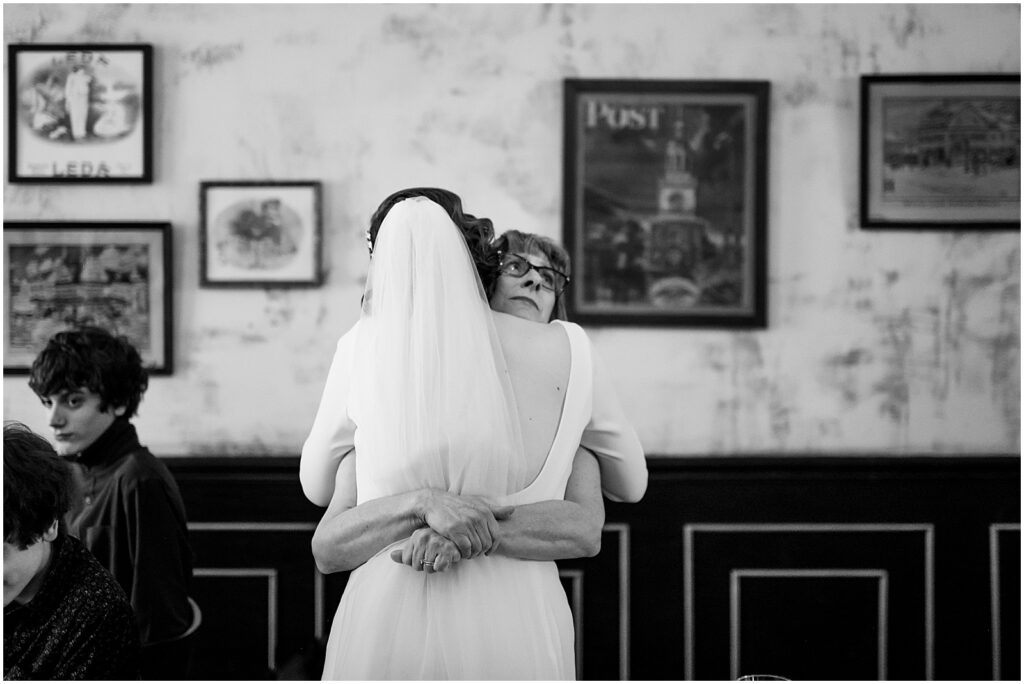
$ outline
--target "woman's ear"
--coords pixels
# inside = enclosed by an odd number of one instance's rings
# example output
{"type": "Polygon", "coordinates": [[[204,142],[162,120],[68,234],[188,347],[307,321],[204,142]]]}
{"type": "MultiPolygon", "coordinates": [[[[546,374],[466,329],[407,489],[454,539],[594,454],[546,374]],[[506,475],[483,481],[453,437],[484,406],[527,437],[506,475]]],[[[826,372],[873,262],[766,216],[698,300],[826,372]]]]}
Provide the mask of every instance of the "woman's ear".
{"type": "Polygon", "coordinates": [[[127,406],[119,406],[114,408],[113,412],[116,417],[120,417],[124,416],[127,410],[127,406]]]}
{"type": "Polygon", "coordinates": [[[42,534],[42,539],[47,542],[53,542],[57,538],[59,529],[59,522],[56,518],[52,523],[50,527],[42,534]]]}

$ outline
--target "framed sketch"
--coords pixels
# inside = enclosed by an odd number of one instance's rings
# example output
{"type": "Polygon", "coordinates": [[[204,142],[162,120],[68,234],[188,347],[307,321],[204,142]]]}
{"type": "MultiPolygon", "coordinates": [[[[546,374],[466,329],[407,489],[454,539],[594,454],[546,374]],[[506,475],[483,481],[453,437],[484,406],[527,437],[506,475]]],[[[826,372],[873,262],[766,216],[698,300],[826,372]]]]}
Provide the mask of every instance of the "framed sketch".
{"type": "Polygon", "coordinates": [[[14,183],[152,183],[152,46],[143,44],[26,44],[8,46],[8,106],[9,182],[14,183]]]}
{"type": "Polygon", "coordinates": [[[861,77],[861,110],[860,211],[864,228],[1020,228],[1020,74],[908,74],[861,77]]]}
{"type": "Polygon", "coordinates": [[[767,262],[766,202],[769,88],[768,81],[566,80],[564,94],[564,242],[572,257],[573,279],[565,299],[570,319],[579,323],[693,327],[765,327],[767,320],[766,272],[767,262]]]}
{"type": "Polygon", "coordinates": [[[4,294],[4,373],[27,373],[33,360],[54,333],[80,325],[95,325],[127,337],[137,349],[152,374],[170,374],[173,369],[172,342],[172,266],[171,227],[170,223],[132,222],[4,222],[3,236],[4,294]]]}
{"type": "Polygon", "coordinates": [[[200,183],[200,234],[201,258],[200,283],[202,287],[307,287],[321,285],[321,183],[314,181],[205,181],[200,183]]]}

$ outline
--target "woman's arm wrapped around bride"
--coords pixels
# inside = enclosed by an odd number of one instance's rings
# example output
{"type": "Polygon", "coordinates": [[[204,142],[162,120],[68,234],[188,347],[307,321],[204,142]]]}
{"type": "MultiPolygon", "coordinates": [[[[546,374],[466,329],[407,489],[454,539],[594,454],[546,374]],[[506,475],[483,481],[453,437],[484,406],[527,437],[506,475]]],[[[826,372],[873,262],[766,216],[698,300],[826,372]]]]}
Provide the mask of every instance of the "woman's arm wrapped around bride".
{"type": "Polygon", "coordinates": [[[513,516],[499,522],[501,544],[495,552],[500,555],[531,560],[553,560],[596,556],[601,549],[601,536],[605,518],[604,502],[601,489],[601,474],[596,457],[581,446],[576,452],[563,500],[551,500],[518,506],[513,516]]]}
{"type": "Polygon", "coordinates": [[[471,558],[497,550],[502,535],[498,521],[508,519],[515,507],[494,505],[479,497],[454,495],[438,490],[426,488],[371,500],[357,505],[355,469],[355,452],[349,452],[340,462],[336,475],[333,497],[313,536],[312,549],[318,569],[324,573],[351,570],[361,565],[390,544],[408,537],[421,528],[433,529],[454,548],[460,558],[471,558]]]}
{"type": "MultiPolygon", "coordinates": [[[[493,552],[499,555],[529,560],[553,560],[594,556],[600,551],[602,530],[605,518],[599,467],[596,458],[584,448],[579,448],[576,453],[563,500],[550,500],[517,506],[513,515],[499,521],[500,543],[493,552]]],[[[430,528],[424,528],[416,531],[402,547],[391,552],[391,558],[414,569],[429,572],[443,572],[463,559],[454,544],[438,531],[430,528]]]]}

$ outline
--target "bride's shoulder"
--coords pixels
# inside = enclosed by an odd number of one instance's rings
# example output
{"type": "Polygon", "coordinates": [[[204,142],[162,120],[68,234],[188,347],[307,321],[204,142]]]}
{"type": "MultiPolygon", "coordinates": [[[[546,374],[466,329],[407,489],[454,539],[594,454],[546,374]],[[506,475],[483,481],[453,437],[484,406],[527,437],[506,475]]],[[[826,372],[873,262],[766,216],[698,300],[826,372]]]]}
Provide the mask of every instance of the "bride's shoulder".
{"type": "Polygon", "coordinates": [[[534,335],[541,335],[552,332],[559,334],[561,327],[554,321],[547,323],[542,323],[530,320],[502,312],[491,310],[496,327],[534,335]]]}
{"type": "Polygon", "coordinates": [[[532,321],[501,312],[493,312],[496,329],[499,335],[504,341],[532,345],[558,344],[567,338],[567,331],[563,326],[555,322],[543,323],[532,321]]]}
{"type": "Polygon", "coordinates": [[[576,344],[585,340],[589,340],[587,333],[580,325],[572,322],[561,320],[555,320],[547,325],[561,337],[574,340],[576,344]]]}

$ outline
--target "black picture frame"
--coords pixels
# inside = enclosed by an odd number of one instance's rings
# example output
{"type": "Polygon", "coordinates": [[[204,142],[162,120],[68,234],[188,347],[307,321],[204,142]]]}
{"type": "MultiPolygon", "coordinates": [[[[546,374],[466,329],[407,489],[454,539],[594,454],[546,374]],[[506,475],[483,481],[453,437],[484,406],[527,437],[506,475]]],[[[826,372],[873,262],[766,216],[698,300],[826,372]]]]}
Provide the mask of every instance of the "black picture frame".
{"type": "Polygon", "coordinates": [[[565,79],[564,86],[564,163],[563,238],[573,264],[573,280],[565,295],[569,319],[583,324],[731,328],[762,328],[767,326],[767,180],[770,85],[769,81],[565,79]]]}
{"type": "Polygon", "coordinates": [[[870,229],[1020,229],[1020,74],[904,74],[862,75],[860,81],[860,217],[862,227],[870,229]]]}
{"type": "Polygon", "coordinates": [[[260,287],[287,288],[316,287],[322,284],[322,187],[318,180],[221,180],[200,182],[200,286],[206,288],[260,287]]]}
{"type": "Polygon", "coordinates": [[[144,184],[153,182],[152,138],[153,134],[153,47],[148,44],[84,44],[12,44],[8,46],[8,179],[10,183],[99,184],[144,184]]]}
{"type": "Polygon", "coordinates": [[[98,222],[63,222],[5,221],[3,226],[4,302],[4,374],[27,374],[34,358],[54,333],[82,324],[96,325],[126,337],[137,347],[150,374],[167,376],[173,372],[173,310],[172,227],[170,223],[120,221],[98,222]]]}

